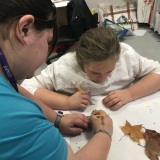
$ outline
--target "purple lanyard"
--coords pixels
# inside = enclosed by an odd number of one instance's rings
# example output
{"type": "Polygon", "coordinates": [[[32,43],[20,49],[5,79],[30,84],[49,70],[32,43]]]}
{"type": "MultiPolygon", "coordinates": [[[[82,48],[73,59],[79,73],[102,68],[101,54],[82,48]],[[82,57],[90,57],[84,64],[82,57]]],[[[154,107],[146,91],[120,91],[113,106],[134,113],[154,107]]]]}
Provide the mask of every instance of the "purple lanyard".
{"type": "Polygon", "coordinates": [[[16,81],[13,74],[12,73],[12,72],[9,66],[4,54],[1,48],[0,49],[0,63],[2,67],[2,69],[3,71],[10,83],[14,88],[18,93],[17,81],[16,83],[16,81]]]}

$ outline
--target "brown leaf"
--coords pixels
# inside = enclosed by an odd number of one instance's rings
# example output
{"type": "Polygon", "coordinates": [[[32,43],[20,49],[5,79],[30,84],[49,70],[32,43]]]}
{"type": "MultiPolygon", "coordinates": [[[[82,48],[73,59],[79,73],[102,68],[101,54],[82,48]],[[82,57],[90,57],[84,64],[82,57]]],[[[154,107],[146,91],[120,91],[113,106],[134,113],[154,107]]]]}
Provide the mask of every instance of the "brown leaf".
{"type": "Polygon", "coordinates": [[[145,134],[146,143],[145,152],[146,156],[151,160],[159,160],[158,156],[160,156],[160,133],[155,132],[157,131],[146,129],[145,134]]]}
{"type": "Polygon", "coordinates": [[[160,133],[158,133],[154,130],[152,130],[146,129],[145,134],[145,138],[146,140],[153,139],[160,141],[160,133]]]}
{"type": "Polygon", "coordinates": [[[121,129],[125,135],[129,135],[132,140],[137,142],[140,143],[140,139],[144,138],[144,132],[140,131],[142,130],[142,125],[136,125],[132,126],[127,120],[125,126],[120,126],[121,129]]]}

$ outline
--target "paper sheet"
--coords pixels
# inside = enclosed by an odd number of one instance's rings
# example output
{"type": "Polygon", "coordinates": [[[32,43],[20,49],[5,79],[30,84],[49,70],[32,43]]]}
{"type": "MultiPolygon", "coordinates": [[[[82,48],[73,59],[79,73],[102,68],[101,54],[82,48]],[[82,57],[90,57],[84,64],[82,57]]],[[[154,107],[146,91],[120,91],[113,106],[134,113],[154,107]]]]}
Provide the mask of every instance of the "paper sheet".
{"type": "MultiPolygon", "coordinates": [[[[106,111],[112,119],[113,121],[114,128],[112,138],[112,143],[107,160],[148,160],[147,156],[145,154],[143,145],[145,145],[143,139],[141,142],[142,146],[138,145],[137,143],[132,141],[128,136],[124,136],[123,132],[121,131],[120,126],[124,126],[127,119],[132,125],[140,124],[144,127],[148,129],[152,129],[158,131],[156,132],[160,132],[160,123],[159,119],[160,111],[160,92],[158,92],[154,94],[129,103],[127,104],[117,111],[111,111],[103,106],[101,102],[104,97],[102,96],[96,96],[91,98],[94,100],[95,105],[88,106],[86,110],[81,113],[84,113],[89,116],[93,109],[101,109],[106,111]]],[[[75,153],[77,151],[81,148],[88,142],[93,135],[93,133],[91,132],[85,132],[81,134],[81,135],[70,138],[70,144],[75,153]]],[[[74,112],[78,112],[76,111],[71,111],[74,112]]]]}

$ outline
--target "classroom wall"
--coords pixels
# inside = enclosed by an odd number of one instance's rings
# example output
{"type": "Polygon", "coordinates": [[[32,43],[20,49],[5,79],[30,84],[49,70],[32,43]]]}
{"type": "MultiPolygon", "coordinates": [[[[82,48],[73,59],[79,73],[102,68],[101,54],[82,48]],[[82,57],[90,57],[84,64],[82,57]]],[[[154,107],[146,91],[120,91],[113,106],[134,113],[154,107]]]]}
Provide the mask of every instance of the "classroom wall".
{"type": "Polygon", "coordinates": [[[137,2],[137,0],[85,0],[87,4],[90,9],[95,8],[97,8],[98,4],[98,3],[109,2],[124,2],[128,1],[133,2],[137,2]]]}

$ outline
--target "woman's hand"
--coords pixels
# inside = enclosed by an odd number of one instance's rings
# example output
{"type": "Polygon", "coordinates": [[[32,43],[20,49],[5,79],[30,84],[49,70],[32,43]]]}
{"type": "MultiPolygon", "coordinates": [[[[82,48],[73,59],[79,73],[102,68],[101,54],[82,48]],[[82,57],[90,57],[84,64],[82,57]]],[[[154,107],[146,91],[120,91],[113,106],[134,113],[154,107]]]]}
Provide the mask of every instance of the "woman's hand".
{"type": "Polygon", "coordinates": [[[90,101],[90,92],[88,91],[77,91],[77,92],[68,98],[68,104],[70,109],[72,109],[85,108],[89,105],[90,101]]]}
{"type": "Polygon", "coordinates": [[[66,114],[62,117],[60,122],[59,129],[61,133],[70,134],[81,134],[83,131],[83,127],[84,129],[88,128],[88,119],[85,115],[78,113],[74,113],[72,114],[66,114]]]}
{"type": "Polygon", "coordinates": [[[116,90],[109,93],[102,101],[103,105],[111,110],[117,110],[123,106],[125,104],[131,101],[132,100],[131,95],[131,94],[128,89],[123,89],[125,90],[116,90]]]}

